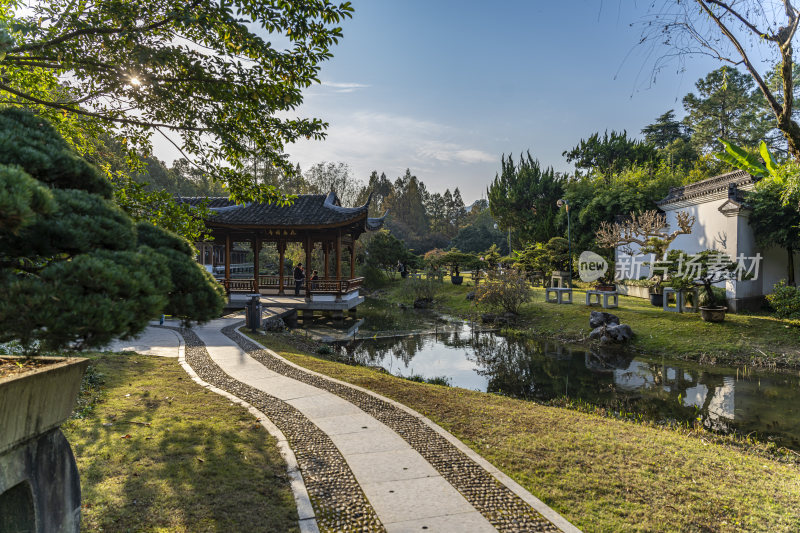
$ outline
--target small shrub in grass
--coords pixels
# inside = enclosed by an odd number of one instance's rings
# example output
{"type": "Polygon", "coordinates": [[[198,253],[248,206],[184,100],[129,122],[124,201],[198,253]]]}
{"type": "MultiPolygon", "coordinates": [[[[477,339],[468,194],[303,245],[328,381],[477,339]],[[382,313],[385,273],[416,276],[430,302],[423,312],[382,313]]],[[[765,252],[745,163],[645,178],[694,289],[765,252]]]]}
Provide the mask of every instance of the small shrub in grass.
{"type": "Polygon", "coordinates": [[[321,355],[329,355],[333,353],[333,351],[330,345],[326,344],[323,344],[317,348],[317,353],[321,355]]]}
{"type": "Polygon", "coordinates": [[[450,382],[450,378],[446,376],[437,376],[430,378],[426,379],[425,381],[430,384],[444,386],[448,387],[451,386],[450,382]]]}
{"type": "Polygon", "coordinates": [[[486,281],[475,289],[475,300],[479,306],[494,310],[501,310],[512,313],[518,314],[521,306],[532,298],[532,290],[524,274],[516,269],[500,273],[491,273],[486,281]]]}
{"type": "Polygon", "coordinates": [[[433,280],[412,278],[406,281],[409,293],[413,296],[414,300],[418,300],[422,299],[432,301],[437,293],[439,286],[433,280]]]}
{"type": "Polygon", "coordinates": [[[774,309],[777,316],[781,318],[800,318],[800,288],[785,284],[785,280],[781,280],[773,287],[773,293],[766,296],[767,300],[774,309]]]}
{"type": "Polygon", "coordinates": [[[444,386],[448,387],[451,386],[450,382],[450,378],[446,376],[437,376],[430,378],[425,378],[424,376],[417,374],[412,374],[408,376],[398,376],[407,380],[419,383],[426,383],[436,385],[444,386]]]}
{"type": "Polygon", "coordinates": [[[361,274],[364,278],[363,285],[368,288],[375,289],[385,287],[389,281],[382,270],[370,265],[365,265],[361,270],[361,274]]]}

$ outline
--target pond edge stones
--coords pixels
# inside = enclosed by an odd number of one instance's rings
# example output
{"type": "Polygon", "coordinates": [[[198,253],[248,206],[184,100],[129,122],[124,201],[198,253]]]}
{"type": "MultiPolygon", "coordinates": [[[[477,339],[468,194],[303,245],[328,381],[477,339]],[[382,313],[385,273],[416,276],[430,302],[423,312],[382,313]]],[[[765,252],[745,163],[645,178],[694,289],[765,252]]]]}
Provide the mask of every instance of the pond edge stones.
{"type": "Polygon", "coordinates": [[[601,344],[622,343],[627,342],[633,336],[633,332],[630,326],[626,324],[620,324],[620,319],[615,315],[610,313],[598,311],[592,311],[590,315],[589,325],[592,330],[589,336],[590,339],[599,340],[601,344]]]}

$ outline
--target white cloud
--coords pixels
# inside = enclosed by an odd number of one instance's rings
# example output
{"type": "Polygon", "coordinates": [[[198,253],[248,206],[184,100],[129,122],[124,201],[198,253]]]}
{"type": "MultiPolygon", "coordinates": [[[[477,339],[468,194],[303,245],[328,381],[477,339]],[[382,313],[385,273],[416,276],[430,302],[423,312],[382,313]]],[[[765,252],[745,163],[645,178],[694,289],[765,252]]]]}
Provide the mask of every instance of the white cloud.
{"type": "Polygon", "coordinates": [[[325,141],[303,141],[285,147],[293,161],[299,162],[304,169],[320,161],[343,161],[349,164],[357,178],[365,180],[373,169],[384,173],[391,179],[402,175],[407,167],[428,185],[429,190],[436,191],[457,186],[469,189],[470,196],[478,197],[488,181],[493,177],[499,156],[472,144],[484,139],[464,138],[464,131],[455,127],[409,116],[363,111],[347,114],[329,111],[319,114],[330,124],[325,141]]]}
{"type": "Polygon", "coordinates": [[[337,90],[333,92],[340,93],[350,93],[355,91],[358,89],[369,88],[371,85],[357,83],[335,82],[327,81],[323,80],[320,84],[324,87],[329,87],[337,90]]]}
{"type": "Polygon", "coordinates": [[[477,163],[495,162],[498,157],[485,151],[474,149],[466,149],[456,144],[439,142],[432,142],[421,149],[421,153],[425,156],[444,162],[477,163]]]}

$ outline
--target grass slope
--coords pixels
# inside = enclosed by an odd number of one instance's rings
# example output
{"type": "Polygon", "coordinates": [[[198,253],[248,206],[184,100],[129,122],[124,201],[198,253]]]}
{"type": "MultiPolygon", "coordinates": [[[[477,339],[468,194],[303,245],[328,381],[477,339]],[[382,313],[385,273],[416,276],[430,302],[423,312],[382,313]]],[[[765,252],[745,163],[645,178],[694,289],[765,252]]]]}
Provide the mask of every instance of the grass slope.
{"type": "Polygon", "coordinates": [[[716,442],[700,431],[692,437],[676,430],[608,419],[600,416],[456,388],[415,383],[363,367],[348,366],[308,355],[308,347],[300,347],[285,336],[269,334],[253,337],[301,366],[369,389],[400,402],[430,417],[586,532],[617,531],[800,531],[800,468],[796,463],[780,461],[716,442]]]}
{"type": "Polygon", "coordinates": [[[82,482],[82,529],[86,531],[140,531],[155,532],[252,531],[275,532],[297,531],[297,514],[285,469],[274,440],[246,410],[192,382],[176,360],[136,355],[94,355],[73,419],[62,428],[75,453],[82,482]]]}

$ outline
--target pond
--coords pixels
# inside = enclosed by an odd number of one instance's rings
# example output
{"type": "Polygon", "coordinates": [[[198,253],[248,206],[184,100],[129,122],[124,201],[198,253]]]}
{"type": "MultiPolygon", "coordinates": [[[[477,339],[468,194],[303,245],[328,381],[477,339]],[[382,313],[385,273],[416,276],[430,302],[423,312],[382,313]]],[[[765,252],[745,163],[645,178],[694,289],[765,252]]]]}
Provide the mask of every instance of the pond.
{"type": "Polygon", "coordinates": [[[371,310],[350,340],[333,343],[340,355],[362,364],[381,366],[392,374],[427,378],[446,377],[453,386],[546,402],[564,398],[614,410],[624,415],[664,422],[694,423],[698,419],[706,428],[716,431],[755,435],[795,450],[800,449],[800,374],[742,368],[698,365],[682,361],[631,355],[624,351],[585,351],[550,342],[504,337],[494,332],[476,329],[470,323],[410,310],[399,313],[386,310],[387,314],[401,315],[404,333],[391,336],[384,320],[373,321],[371,310]],[[413,333],[414,320],[424,333],[413,333]]]}

